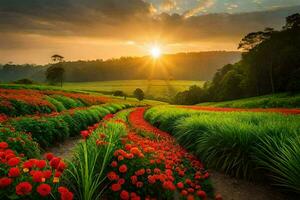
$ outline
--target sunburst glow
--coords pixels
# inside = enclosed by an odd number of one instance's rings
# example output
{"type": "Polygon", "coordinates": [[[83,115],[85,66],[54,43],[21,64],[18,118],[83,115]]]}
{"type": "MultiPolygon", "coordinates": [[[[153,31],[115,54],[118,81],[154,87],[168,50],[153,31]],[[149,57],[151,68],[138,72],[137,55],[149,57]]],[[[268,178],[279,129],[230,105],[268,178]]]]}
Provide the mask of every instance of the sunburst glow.
{"type": "Polygon", "coordinates": [[[161,49],[159,47],[155,46],[151,48],[150,51],[152,57],[156,59],[160,57],[161,55],[161,49]]]}

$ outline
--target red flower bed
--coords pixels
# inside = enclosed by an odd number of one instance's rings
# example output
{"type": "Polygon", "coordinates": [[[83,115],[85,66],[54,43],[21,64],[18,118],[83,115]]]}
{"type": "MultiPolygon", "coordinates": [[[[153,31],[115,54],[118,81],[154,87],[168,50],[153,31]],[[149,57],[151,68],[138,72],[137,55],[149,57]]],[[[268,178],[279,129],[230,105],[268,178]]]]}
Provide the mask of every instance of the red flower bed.
{"type": "Polygon", "coordinates": [[[46,197],[50,197],[50,193],[56,198],[60,197],[62,199],[69,200],[73,199],[73,194],[66,188],[59,186],[60,178],[66,167],[66,164],[59,158],[50,153],[45,154],[45,160],[33,159],[25,160],[22,155],[18,155],[13,151],[11,150],[6,142],[0,142],[0,197],[5,198],[11,197],[15,195],[14,199],[15,198],[20,198],[25,196],[30,199],[36,199],[46,197]]]}
{"type": "Polygon", "coordinates": [[[177,190],[180,194],[180,198],[195,199],[207,199],[207,195],[212,195],[212,189],[208,181],[209,173],[204,169],[203,164],[192,155],[188,153],[185,149],[179,146],[176,142],[169,134],[154,127],[144,120],[143,116],[146,108],[138,108],[129,115],[130,124],[138,133],[133,131],[129,131],[128,135],[121,138],[123,146],[114,152],[114,158],[111,164],[112,170],[108,172],[107,177],[112,182],[110,188],[113,195],[117,194],[120,199],[173,199],[177,190]]]}
{"type": "Polygon", "coordinates": [[[180,106],[180,108],[184,108],[196,110],[210,111],[225,112],[269,112],[287,114],[300,114],[300,109],[296,109],[280,108],[265,108],[267,109],[261,108],[248,109],[234,108],[225,108],[215,107],[197,106],[180,106]]]}

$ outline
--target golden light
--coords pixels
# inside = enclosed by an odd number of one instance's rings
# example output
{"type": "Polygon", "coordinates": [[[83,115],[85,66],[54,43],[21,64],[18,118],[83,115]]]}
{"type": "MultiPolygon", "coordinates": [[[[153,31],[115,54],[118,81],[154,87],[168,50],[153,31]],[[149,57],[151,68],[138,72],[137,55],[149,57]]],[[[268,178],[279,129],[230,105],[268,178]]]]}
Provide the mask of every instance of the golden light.
{"type": "Polygon", "coordinates": [[[155,59],[159,58],[161,55],[161,49],[159,47],[155,46],[150,49],[151,56],[155,59]]]}

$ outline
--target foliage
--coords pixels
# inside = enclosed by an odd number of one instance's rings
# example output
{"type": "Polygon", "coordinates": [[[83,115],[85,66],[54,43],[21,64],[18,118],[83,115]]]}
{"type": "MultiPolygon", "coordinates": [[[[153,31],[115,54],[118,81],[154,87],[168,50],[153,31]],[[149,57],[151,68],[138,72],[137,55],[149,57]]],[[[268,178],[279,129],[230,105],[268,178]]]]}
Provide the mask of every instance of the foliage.
{"type": "Polygon", "coordinates": [[[300,106],[300,94],[279,93],[279,94],[268,95],[256,97],[240,99],[231,101],[217,102],[213,102],[197,104],[200,106],[210,106],[217,107],[238,108],[299,108],[300,106]]]}
{"type": "Polygon", "coordinates": [[[60,84],[62,88],[62,84],[64,80],[65,69],[63,68],[62,63],[58,63],[56,64],[55,64],[48,68],[46,72],[46,78],[47,80],[50,84],[54,85],[58,83],[60,83],[60,84]]]}
{"type": "Polygon", "coordinates": [[[29,85],[34,83],[31,79],[25,78],[21,79],[20,79],[16,81],[13,82],[16,84],[29,84],[29,85]]]}
{"type": "Polygon", "coordinates": [[[60,91],[43,90],[42,87],[40,90],[26,89],[22,89],[21,85],[18,87],[14,87],[14,89],[9,88],[0,88],[0,112],[9,116],[16,116],[37,114],[44,113],[48,114],[56,111],[60,112],[67,109],[79,107],[83,107],[91,105],[95,105],[100,104],[111,101],[109,98],[101,96],[88,94],[84,93],[79,93],[60,91]]]}
{"type": "MultiPolygon", "coordinates": [[[[208,101],[218,101],[231,100],[239,98],[263,95],[272,93],[291,92],[300,92],[300,84],[299,80],[300,72],[300,25],[300,14],[294,14],[286,18],[286,26],[281,30],[276,31],[270,28],[264,29],[266,30],[247,34],[240,42],[239,47],[244,50],[241,61],[234,64],[226,65],[217,71],[214,76],[212,81],[206,83],[202,91],[199,91],[198,95],[203,97],[198,99],[196,99],[198,103],[208,101]]],[[[187,91],[180,94],[182,100],[181,104],[191,104],[189,96],[190,92],[187,91]]]]}
{"type": "Polygon", "coordinates": [[[145,95],[142,89],[138,88],[133,92],[134,97],[140,101],[142,101],[144,99],[145,95]]]}
{"type": "Polygon", "coordinates": [[[107,104],[109,105],[97,106],[93,106],[86,109],[80,109],[68,111],[64,112],[60,114],[45,116],[21,117],[14,119],[12,119],[8,122],[18,131],[23,131],[31,133],[33,139],[37,142],[43,147],[51,146],[52,145],[59,141],[60,142],[71,136],[77,135],[78,131],[83,130],[89,126],[96,123],[105,115],[111,112],[113,113],[120,109],[124,109],[127,105],[107,104]]]}
{"type": "Polygon", "coordinates": [[[20,132],[16,131],[11,127],[6,127],[0,124],[0,141],[3,141],[7,142],[11,150],[15,151],[17,154],[21,154],[28,158],[37,158],[40,156],[40,152],[39,145],[35,142],[32,139],[30,135],[23,132],[20,132]]]}
{"type": "Polygon", "coordinates": [[[68,176],[67,180],[72,187],[76,191],[76,195],[79,199],[90,200],[95,199],[99,199],[103,194],[105,188],[105,184],[107,169],[110,161],[113,155],[113,153],[116,147],[120,142],[119,137],[126,133],[126,128],[123,124],[117,123],[113,121],[108,121],[107,123],[105,122],[98,123],[91,127],[86,132],[82,132],[84,139],[77,147],[73,159],[69,162],[69,167],[67,171],[68,176]]]}
{"type": "Polygon", "coordinates": [[[300,173],[297,161],[298,145],[300,133],[300,120],[299,116],[288,116],[277,114],[238,112],[230,113],[226,112],[207,112],[191,110],[181,108],[162,106],[150,108],[145,115],[146,119],[164,130],[170,130],[179,143],[192,151],[209,166],[225,172],[234,176],[249,179],[254,179],[259,178],[261,174],[272,177],[272,183],[284,188],[296,192],[300,191],[294,186],[299,184],[296,177],[291,175],[300,173]]]}
{"type": "Polygon", "coordinates": [[[73,200],[73,194],[66,188],[61,186],[60,182],[60,178],[63,174],[66,167],[65,163],[59,158],[51,154],[47,154],[47,159],[43,160],[35,159],[31,159],[27,160],[9,148],[10,146],[5,142],[1,141],[0,144],[1,163],[0,168],[0,188],[1,186],[0,195],[0,199],[38,199],[43,198],[48,199],[52,198],[56,199],[59,198],[67,200],[73,200]]]}

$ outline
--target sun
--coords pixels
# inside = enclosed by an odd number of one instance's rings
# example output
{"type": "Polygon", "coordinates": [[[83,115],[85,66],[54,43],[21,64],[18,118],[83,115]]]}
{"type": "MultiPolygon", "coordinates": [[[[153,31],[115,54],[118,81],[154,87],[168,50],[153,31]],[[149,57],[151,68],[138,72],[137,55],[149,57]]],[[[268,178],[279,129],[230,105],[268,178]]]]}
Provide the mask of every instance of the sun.
{"type": "Polygon", "coordinates": [[[155,46],[153,47],[151,47],[150,51],[151,55],[154,59],[158,59],[161,55],[161,49],[159,47],[155,46]]]}

